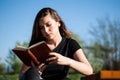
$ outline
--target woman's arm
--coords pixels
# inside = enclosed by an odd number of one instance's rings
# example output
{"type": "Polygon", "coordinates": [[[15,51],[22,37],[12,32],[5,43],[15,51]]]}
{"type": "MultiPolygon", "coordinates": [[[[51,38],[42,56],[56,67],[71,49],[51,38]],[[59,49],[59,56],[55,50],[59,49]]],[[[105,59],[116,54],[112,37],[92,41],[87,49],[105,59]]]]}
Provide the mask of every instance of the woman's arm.
{"type": "Polygon", "coordinates": [[[68,62],[69,60],[69,62],[68,66],[81,73],[87,75],[89,75],[93,73],[93,70],[90,64],[85,56],[85,55],[82,50],[83,49],[78,49],[74,54],[73,56],[75,60],[69,58],[68,62]]]}
{"type": "Polygon", "coordinates": [[[23,64],[20,71],[19,76],[19,80],[23,75],[30,67],[29,67],[24,64],[23,64]]]}
{"type": "Polygon", "coordinates": [[[46,61],[50,62],[49,63],[49,64],[53,64],[66,65],[79,72],[80,73],[87,75],[89,75],[93,73],[93,70],[90,64],[84,54],[82,50],[83,49],[78,49],[74,54],[74,56],[73,54],[74,59],[69,58],[61,55],[61,54],[53,52],[50,53],[51,56],[55,56],[50,58],[49,57],[46,61]]]}

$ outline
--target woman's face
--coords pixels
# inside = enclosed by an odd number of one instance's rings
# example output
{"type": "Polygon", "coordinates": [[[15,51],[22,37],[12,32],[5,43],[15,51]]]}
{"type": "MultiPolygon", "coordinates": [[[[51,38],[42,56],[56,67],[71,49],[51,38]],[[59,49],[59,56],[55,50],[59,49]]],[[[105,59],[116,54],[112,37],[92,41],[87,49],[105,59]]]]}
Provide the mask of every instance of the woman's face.
{"type": "Polygon", "coordinates": [[[60,34],[59,29],[60,23],[55,21],[51,16],[49,13],[48,15],[47,15],[44,17],[43,18],[40,22],[40,25],[39,23],[41,31],[44,37],[48,40],[50,40],[56,38],[58,34],[59,35],[60,34]]]}

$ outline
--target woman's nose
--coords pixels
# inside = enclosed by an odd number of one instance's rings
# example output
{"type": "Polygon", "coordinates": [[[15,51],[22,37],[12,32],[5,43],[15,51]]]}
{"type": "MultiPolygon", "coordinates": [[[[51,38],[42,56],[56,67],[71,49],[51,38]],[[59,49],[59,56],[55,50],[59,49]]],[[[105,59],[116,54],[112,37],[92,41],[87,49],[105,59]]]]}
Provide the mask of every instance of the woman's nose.
{"type": "Polygon", "coordinates": [[[47,34],[49,30],[49,27],[45,26],[44,29],[44,30],[47,34]]]}

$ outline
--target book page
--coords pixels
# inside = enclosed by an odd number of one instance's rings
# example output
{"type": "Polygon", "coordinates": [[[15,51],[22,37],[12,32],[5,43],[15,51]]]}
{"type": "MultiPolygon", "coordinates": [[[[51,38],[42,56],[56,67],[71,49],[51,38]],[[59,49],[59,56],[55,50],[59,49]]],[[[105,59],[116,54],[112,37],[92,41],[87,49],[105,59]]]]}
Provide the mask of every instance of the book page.
{"type": "Polygon", "coordinates": [[[36,43],[29,47],[29,49],[32,48],[41,44],[46,43],[45,41],[41,41],[41,42],[36,43]]]}
{"type": "Polygon", "coordinates": [[[27,47],[17,45],[14,49],[15,50],[20,50],[24,51],[28,49],[29,48],[25,48],[27,47]]]}

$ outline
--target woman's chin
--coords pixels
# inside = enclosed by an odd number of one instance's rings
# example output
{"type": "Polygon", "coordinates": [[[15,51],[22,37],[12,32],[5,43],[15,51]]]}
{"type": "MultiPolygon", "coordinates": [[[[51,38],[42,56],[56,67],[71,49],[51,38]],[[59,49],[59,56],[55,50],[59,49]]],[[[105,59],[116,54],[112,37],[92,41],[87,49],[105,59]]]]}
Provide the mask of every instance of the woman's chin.
{"type": "Polygon", "coordinates": [[[46,37],[48,40],[52,40],[54,38],[52,36],[48,36],[46,37]]]}

